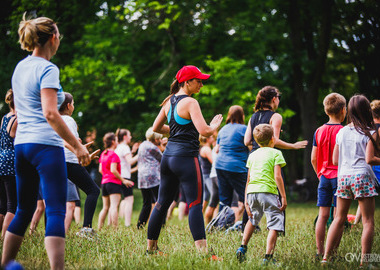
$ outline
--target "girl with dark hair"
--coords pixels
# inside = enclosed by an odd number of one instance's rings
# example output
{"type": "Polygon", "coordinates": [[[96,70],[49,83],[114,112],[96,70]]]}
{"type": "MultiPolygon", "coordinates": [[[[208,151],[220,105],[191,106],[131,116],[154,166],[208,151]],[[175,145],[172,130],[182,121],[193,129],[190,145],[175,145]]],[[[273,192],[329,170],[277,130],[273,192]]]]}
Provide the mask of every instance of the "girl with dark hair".
{"type": "Polygon", "coordinates": [[[336,143],[333,154],[333,161],[334,165],[338,165],[338,185],[336,194],[337,198],[337,206],[334,220],[329,229],[327,237],[324,257],[322,263],[326,263],[333,252],[339,245],[344,230],[344,226],[352,199],[358,200],[359,206],[361,210],[363,227],[361,242],[362,250],[361,265],[368,262],[366,259],[366,255],[371,253],[374,234],[374,222],[375,198],[378,194],[376,191],[376,177],[370,165],[380,165],[379,150],[380,150],[378,129],[377,129],[373,119],[370,104],[367,98],[362,95],[355,95],[350,100],[348,104],[348,116],[347,120],[349,124],[341,129],[336,136],[336,143]]]}
{"type": "Polygon", "coordinates": [[[115,133],[109,132],[104,135],[103,140],[105,150],[102,153],[99,159],[99,171],[102,175],[102,179],[101,183],[102,187],[102,195],[103,207],[99,215],[98,228],[100,231],[104,224],[105,219],[109,211],[109,218],[110,224],[116,228],[118,225],[118,209],[121,198],[122,188],[122,184],[127,186],[131,186],[130,181],[125,179],[121,176],[121,170],[120,159],[118,155],[114,152],[117,146],[115,133]]]}
{"type": "MultiPolygon", "coordinates": [[[[84,217],[83,228],[76,234],[81,237],[91,238],[96,234],[92,228],[92,223],[98,197],[100,193],[99,189],[95,182],[94,182],[85,168],[79,164],[78,159],[73,152],[71,146],[64,140],[65,162],[66,160],[67,174],[68,178],[72,183],[68,182],[68,202],[70,202],[67,209],[70,210],[66,215],[65,224],[65,228],[67,233],[73,217],[75,206],[75,199],[79,200],[78,193],[75,185],[85,192],[87,196],[84,208],[84,217]]],[[[59,109],[62,118],[70,130],[72,132],[79,142],[81,142],[78,132],[78,127],[74,119],[71,117],[74,110],[74,100],[71,94],[65,92],[65,99],[59,109]]],[[[99,149],[90,155],[91,160],[97,158],[100,151],[99,149]]],[[[86,144],[88,147],[90,144],[86,144]]]]}
{"type": "MultiPolygon", "coordinates": [[[[249,150],[244,144],[244,135],[247,127],[244,123],[244,112],[242,106],[234,105],[229,108],[225,126],[218,133],[216,149],[218,156],[215,162],[215,166],[217,174],[219,189],[219,212],[226,206],[231,207],[234,189],[236,191],[240,202],[244,203],[244,198],[245,186],[247,179],[247,170],[246,163],[248,156],[249,150]]],[[[235,220],[239,219],[245,208],[241,207],[235,213],[235,220]]]]}
{"type": "Polygon", "coordinates": [[[195,66],[185,66],[177,72],[176,78],[171,87],[171,92],[170,96],[166,98],[162,104],[162,108],[153,125],[153,131],[164,134],[171,133],[161,161],[161,181],[159,190],[158,201],[151,215],[148,228],[147,253],[153,253],[157,252],[157,244],[162,225],[168,209],[178,191],[180,183],[183,188],[187,202],[189,206],[189,226],[194,239],[196,248],[203,251],[207,251],[207,246],[202,211],[203,179],[198,158],[199,152],[199,134],[210,137],[219,126],[222,120],[222,115],[216,115],[208,126],[204,119],[199,104],[191,95],[199,92],[203,85],[202,80],[208,79],[210,75],[204,74],[195,66]],[[164,124],[168,121],[169,125],[164,124]]]}
{"type": "Polygon", "coordinates": [[[9,106],[10,112],[3,117],[1,122],[0,137],[0,184],[2,189],[0,193],[0,213],[5,216],[4,218],[2,230],[2,237],[4,237],[5,233],[15,214],[17,205],[16,179],[15,174],[14,163],[15,155],[13,143],[17,127],[17,119],[15,111],[12,89],[9,89],[6,94],[5,101],[9,106]]]}
{"type": "Polygon", "coordinates": [[[15,163],[18,204],[15,216],[7,230],[4,240],[2,259],[2,267],[14,259],[18,252],[24,237],[25,232],[36,208],[37,196],[40,184],[42,190],[42,194],[46,204],[46,213],[47,217],[45,239],[45,243],[51,269],[64,269],[65,236],[64,223],[66,204],[66,192],[61,192],[67,190],[67,175],[62,138],[70,144],[80,163],[85,167],[90,161],[90,157],[86,147],[81,144],[70,131],[57,110],[64,100],[64,94],[59,79],[59,68],[49,61],[56,53],[60,44],[61,36],[55,22],[49,18],[41,17],[26,21],[25,16],[20,23],[18,32],[21,48],[34,52],[18,63],[12,77],[12,88],[14,92],[14,99],[18,120],[18,125],[15,140],[15,163]]]}
{"type": "Polygon", "coordinates": [[[248,123],[248,126],[244,138],[244,142],[246,146],[252,145],[252,152],[259,148],[258,144],[255,141],[252,136],[253,130],[258,124],[271,124],[274,130],[275,144],[275,148],[286,149],[298,149],[305,148],[307,144],[306,140],[293,143],[288,143],[279,139],[281,130],[282,122],[282,116],[278,113],[275,112],[278,107],[280,102],[281,94],[277,88],[272,86],[266,86],[257,93],[254,109],[255,113],[251,117],[248,123]]]}

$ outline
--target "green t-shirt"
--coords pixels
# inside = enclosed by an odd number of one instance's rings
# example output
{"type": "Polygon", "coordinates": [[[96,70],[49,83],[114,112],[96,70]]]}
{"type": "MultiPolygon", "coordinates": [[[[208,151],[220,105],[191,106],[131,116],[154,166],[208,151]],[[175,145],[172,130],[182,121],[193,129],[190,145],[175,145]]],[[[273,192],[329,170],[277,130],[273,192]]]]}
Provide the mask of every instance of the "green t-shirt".
{"type": "Polygon", "coordinates": [[[247,194],[252,193],[270,193],[278,195],[277,186],[274,177],[274,168],[277,164],[283,167],[287,164],[286,163],[283,156],[281,151],[270,147],[261,147],[249,155],[247,166],[250,171],[250,176],[249,183],[247,187],[247,194]]]}

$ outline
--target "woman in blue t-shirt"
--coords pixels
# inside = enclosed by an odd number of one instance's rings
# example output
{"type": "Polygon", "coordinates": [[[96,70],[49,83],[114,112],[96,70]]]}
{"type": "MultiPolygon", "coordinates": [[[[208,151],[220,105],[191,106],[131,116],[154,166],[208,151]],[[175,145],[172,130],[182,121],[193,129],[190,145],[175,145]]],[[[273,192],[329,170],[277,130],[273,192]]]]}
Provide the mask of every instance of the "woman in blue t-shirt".
{"type": "Polygon", "coordinates": [[[66,166],[62,138],[72,147],[80,163],[85,166],[89,164],[90,157],[86,147],[81,144],[70,131],[59,114],[58,109],[64,99],[64,94],[60,85],[59,76],[59,68],[49,61],[56,53],[60,44],[60,35],[57,25],[52,19],[42,17],[26,21],[25,14],[18,31],[21,48],[28,51],[32,51],[32,55],[28,56],[17,64],[12,77],[12,88],[14,92],[14,98],[18,121],[15,143],[15,164],[17,188],[18,206],[15,216],[6,233],[3,245],[2,267],[15,258],[22,242],[28,225],[32,218],[36,205],[39,187],[41,185],[42,193],[46,206],[46,213],[47,219],[45,237],[45,244],[50,263],[51,269],[64,269],[65,234],[64,225],[66,198],[67,182],[66,166]]]}
{"type": "MultiPolygon", "coordinates": [[[[220,212],[225,206],[231,206],[233,195],[233,191],[235,190],[239,197],[239,201],[244,203],[244,195],[247,178],[247,171],[246,163],[248,156],[249,150],[244,144],[244,135],[247,127],[244,124],[244,112],[242,107],[237,105],[229,107],[228,115],[226,119],[226,124],[218,133],[216,149],[218,156],[215,162],[215,166],[217,174],[219,187],[219,198],[220,204],[219,208],[220,212]]],[[[242,213],[236,213],[237,219],[242,213]]]]}

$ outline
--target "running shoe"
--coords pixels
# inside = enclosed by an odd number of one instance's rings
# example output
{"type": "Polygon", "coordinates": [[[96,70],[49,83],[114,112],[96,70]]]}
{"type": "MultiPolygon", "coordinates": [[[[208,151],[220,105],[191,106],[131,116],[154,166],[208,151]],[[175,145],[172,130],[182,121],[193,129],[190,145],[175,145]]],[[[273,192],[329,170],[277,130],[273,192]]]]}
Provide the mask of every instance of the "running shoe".
{"type": "Polygon", "coordinates": [[[236,256],[239,262],[242,263],[244,260],[245,262],[246,257],[245,255],[247,251],[247,249],[243,247],[239,247],[236,252],[236,256]]]}

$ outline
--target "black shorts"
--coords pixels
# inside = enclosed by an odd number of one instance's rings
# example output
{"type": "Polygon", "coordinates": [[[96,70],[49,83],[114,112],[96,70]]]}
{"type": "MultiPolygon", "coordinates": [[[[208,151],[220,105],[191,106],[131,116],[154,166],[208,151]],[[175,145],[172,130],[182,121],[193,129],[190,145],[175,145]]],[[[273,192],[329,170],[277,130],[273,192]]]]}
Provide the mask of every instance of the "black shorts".
{"type": "MultiPolygon", "coordinates": [[[[122,193],[124,197],[125,198],[131,196],[133,196],[133,187],[126,187],[123,183],[122,186],[122,193]]],[[[125,179],[131,181],[130,179],[124,178],[125,179]]]]}
{"type": "Polygon", "coordinates": [[[112,194],[122,194],[122,185],[117,184],[113,183],[104,183],[106,184],[102,184],[102,196],[108,196],[112,194]]]}

